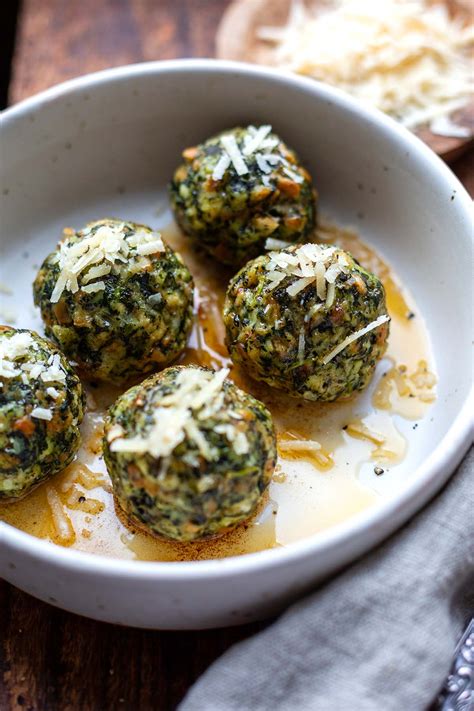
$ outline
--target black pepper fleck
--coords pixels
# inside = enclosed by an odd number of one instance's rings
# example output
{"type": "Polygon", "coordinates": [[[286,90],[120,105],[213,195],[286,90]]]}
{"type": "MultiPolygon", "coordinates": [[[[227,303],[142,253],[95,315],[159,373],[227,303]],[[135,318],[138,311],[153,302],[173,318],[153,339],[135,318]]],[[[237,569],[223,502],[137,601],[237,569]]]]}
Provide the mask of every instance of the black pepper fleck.
{"type": "Polygon", "coordinates": [[[384,473],[384,469],[380,467],[376,466],[375,468],[374,466],[374,473],[378,476],[382,475],[384,473]]]}

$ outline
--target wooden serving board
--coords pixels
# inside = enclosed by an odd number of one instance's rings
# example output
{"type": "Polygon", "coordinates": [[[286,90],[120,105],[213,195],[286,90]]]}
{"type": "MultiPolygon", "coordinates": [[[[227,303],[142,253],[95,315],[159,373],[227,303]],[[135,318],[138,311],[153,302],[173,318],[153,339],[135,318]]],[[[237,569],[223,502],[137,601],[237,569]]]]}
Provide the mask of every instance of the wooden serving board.
{"type": "MultiPolygon", "coordinates": [[[[216,54],[218,58],[267,65],[274,65],[272,46],[258,37],[258,29],[263,26],[285,26],[292,0],[234,0],[223,16],[216,35],[216,54]]],[[[474,100],[466,107],[454,113],[451,118],[458,125],[470,131],[470,137],[466,138],[440,136],[431,132],[427,126],[419,129],[414,132],[431,148],[447,162],[451,162],[461,155],[474,141],[474,100]]],[[[449,0],[447,4],[451,13],[460,15],[468,22],[472,14],[472,4],[469,11],[468,0],[460,2],[449,0]]],[[[316,0],[303,0],[308,8],[314,7],[316,0]]]]}

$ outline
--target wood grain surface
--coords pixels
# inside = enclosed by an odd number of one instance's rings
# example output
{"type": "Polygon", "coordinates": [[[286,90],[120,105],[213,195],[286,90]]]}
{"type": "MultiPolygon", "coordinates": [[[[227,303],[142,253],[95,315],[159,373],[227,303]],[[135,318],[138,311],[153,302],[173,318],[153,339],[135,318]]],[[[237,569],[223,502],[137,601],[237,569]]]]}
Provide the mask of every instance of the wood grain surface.
{"type": "Polygon", "coordinates": [[[18,27],[12,79],[9,96],[10,103],[14,103],[54,84],[86,73],[110,67],[144,61],[182,57],[200,57],[213,56],[215,30],[227,5],[227,0],[23,0],[18,27]]]}
{"type": "MultiPolygon", "coordinates": [[[[194,680],[228,647],[265,627],[267,623],[203,632],[162,632],[135,630],[87,620],[44,604],[0,581],[0,710],[21,709],[36,711],[94,711],[112,709],[173,710],[194,680]]],[[[14,103],[63,80],[103,68],[147,60],[195,56],[213,56],[215,31],[229,0],[23,0],[18,23],[9,100],[14,103]]],[[[471,153],[458,160],[452,167],[474,196],[474,172],[471,153]]]]}
{"type": "Polygon", "coordinates": [[[188,688],[212,662],[230,646],[262,628],[263,623],[236,628],[195,632],[164,632],[139,630],[99,623],[70,614],[42,603],[4,583],[0,587],[1,662],[0,709],[47,711],[95,711],[136,709],[141,711],[174,709],[188,688]]]}

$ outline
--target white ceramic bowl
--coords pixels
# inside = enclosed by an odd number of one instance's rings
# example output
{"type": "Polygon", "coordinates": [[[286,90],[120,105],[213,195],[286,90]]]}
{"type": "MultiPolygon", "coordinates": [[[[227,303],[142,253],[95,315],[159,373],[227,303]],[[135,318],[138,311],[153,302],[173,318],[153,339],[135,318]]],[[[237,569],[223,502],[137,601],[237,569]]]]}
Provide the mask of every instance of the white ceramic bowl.
{"type": "Polygon", "coordinates": [[[380,503],[340,525],[290,546],[239,557],[204,562],[156,563],[110,559],[60,548],[1,523],[0,572],[8,581],[39,598],[77,613],[107,621],[149,628],[200,628],[240,623],[272,613],[308,587],[371,548],[406,521],[440,489],[466,451],[470,435],[471,259],[470,198],[448,168],[416,138],[380,113],[364,109],[345,94],[314,82],[249,66],[217,61],[179,61],[128,66],[80,78],[45,92],[4,112],[2,127],[2,205],[3,279],[25,283],[22,325],[29,325],[31,269],[26,270],[20,254],[27,249],[41,259],[64,224],[80,224],[98,214],[123,214],[132,219],[152,222],[159,189],[163,190],[179,158],[180,149],[221,129],[241,123],[270,123],[305,159],[320,191],[323,205],[343,223],[353,223],[362,212],[364,234],[389,260],[411,290],[428,323],[439,374],[438,400],[410,455],[410,474],[390,496],[381,498],[380,503]],[[377,186],[377,194],[357,189],[357,183],[377,186]]]}

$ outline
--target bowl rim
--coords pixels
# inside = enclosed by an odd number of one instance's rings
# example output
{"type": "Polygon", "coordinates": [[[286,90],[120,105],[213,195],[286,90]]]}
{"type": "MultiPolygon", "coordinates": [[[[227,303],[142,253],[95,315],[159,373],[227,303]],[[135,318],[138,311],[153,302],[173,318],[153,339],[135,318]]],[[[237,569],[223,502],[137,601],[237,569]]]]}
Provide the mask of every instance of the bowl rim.
{"type": "MultiPolygon", "coordinates": [[[[368,551],[397,529],[426,504],[450,477],[468,449],[472,438],[472,413],[474,409],[474,385],[445,435],[422,465],[417,468],[394,496],[371,507],[332,527],[285,546],[227,558],[195,561],[140,561],[115,558],[66,548],[19,530],[0,521],[0,542],[12,553],[29,554],[40,562],[73,572],[86,572],[107,577],[124,576],[131,579],[182,581],[213,579],[295,564],[313,555],[330,554],[345,546],[358,553],[368,551]]],[[[270,68],[239,62],[211,59],[179,59],[174,60],[146,62],[112,68],[81,76],[59,84],[28,98],[1,112],[3,127],[48,104],[72,95],[77,91],[90,89],[140,76],[188,72],[229,74],[266,80],[271,84],[288,84],[310,93],[350,114],[364,118],[367,122],[402,142],[431,172],[435,173],[455,190],[458,206],[469,220],[472,204],[468,193],[444,162],[412,133],[382,112],[362,105],[345,92],[317,81],[270,68]]]]}

